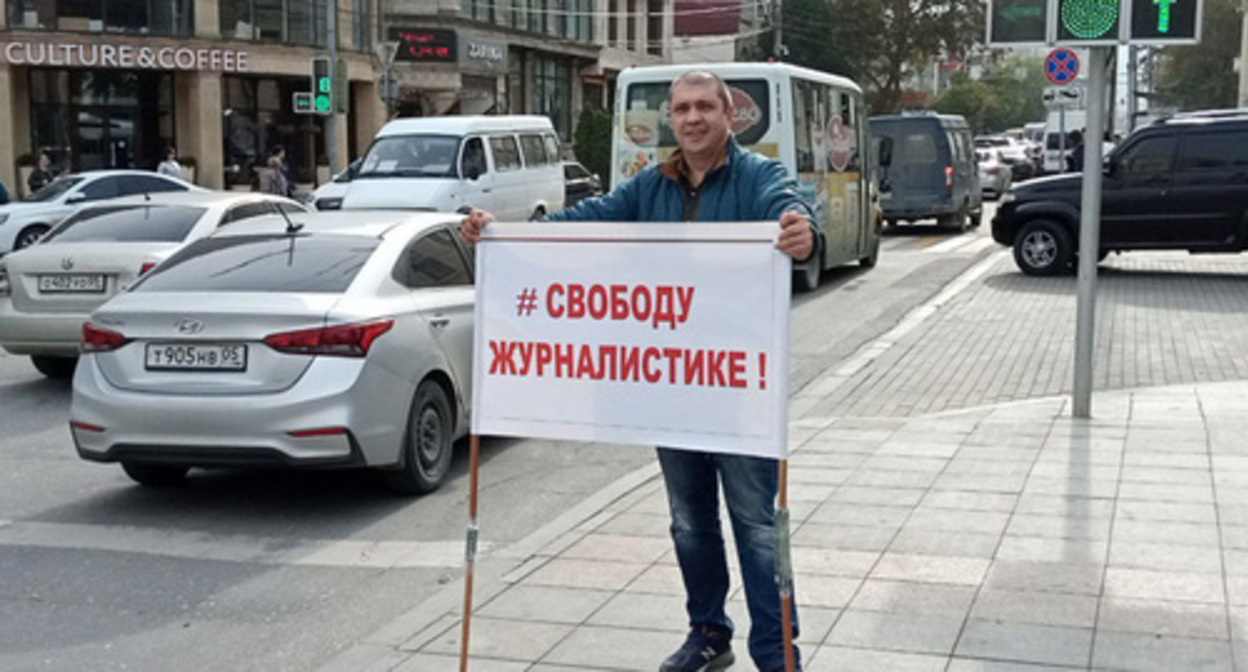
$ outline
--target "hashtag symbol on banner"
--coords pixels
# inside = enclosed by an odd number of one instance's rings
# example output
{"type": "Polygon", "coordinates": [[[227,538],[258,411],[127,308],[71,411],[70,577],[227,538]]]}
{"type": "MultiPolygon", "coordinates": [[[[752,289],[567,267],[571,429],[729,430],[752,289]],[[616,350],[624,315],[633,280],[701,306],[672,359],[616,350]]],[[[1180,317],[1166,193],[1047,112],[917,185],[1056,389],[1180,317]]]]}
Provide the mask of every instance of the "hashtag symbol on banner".
{"type": "Polygon", "coordinates": [[[537,298],[538,294],[536,289],[529,288],[521,291],[517,296],[517,316],[526,316],[531,315],[537,306],[537,298]]]}

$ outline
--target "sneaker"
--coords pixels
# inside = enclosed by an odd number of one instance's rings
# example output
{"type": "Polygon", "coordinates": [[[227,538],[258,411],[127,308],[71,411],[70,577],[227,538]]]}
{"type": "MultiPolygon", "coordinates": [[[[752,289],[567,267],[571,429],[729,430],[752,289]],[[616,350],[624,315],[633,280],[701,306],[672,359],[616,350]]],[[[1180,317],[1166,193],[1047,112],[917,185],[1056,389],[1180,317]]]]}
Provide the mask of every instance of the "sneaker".
{"type": "Polygon", "coordinates": [[[731,650],[730,633],[703,626],[690,631],[683,645],[663,662],[659,672],[709,672],[726,668],[735,662],[735,658],[731,650]]]}

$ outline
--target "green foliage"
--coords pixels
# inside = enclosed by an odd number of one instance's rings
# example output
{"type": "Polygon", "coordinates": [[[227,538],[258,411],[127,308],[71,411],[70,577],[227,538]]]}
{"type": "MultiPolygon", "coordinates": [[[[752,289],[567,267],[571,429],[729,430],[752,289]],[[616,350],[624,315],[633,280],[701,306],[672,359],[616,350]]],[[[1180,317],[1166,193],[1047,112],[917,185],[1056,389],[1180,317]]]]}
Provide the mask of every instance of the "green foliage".
{"type": "Polygon", "coordinates": [[[1041,94],[1047,84],[1041,59],[1008,56],[988,67],[981,80],[972,80],[964,76],[955,76],[950,87],[941,93],[933,107],[942,113],[963,115],[976,133],[998,132],[1046,118],[1041,94]]]}
{"type": "Polygon", "coordinates": [[[574,149],[577,159],[591,172],[600,175],[604,180],[608,180],[611,173],[611,148],[612,118],[610,112],[597,108],[585,107],[580,115],[574,137],[574,149]]]}
{"type": "Polygon", "coordinates": [[[1237,0],[1206,0],[1202,30],[1202,41],[1199,45],[1166,47],[1163,52],[1157,88],[1161,103],[1187,110],[1232,107],[1236,104],[1238,83],[1237,74],[1231,67],[1234,59],[1240,53],[1241,18],[1236,9],[1237,0]]]}

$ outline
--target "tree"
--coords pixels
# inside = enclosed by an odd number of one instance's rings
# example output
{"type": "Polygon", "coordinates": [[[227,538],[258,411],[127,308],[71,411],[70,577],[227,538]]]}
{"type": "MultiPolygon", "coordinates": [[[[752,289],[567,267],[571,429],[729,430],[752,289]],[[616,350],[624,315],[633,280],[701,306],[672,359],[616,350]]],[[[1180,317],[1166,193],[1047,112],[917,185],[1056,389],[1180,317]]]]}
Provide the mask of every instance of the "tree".
{"type": "Polygon", "coordinates": [[[988,84],[982,81],[970,79],[964,75],[959,75],[954,78],[952,85],[941,94],[933,106],[940,113],[962,115],[976,134],[986,132],[990,126],[989,120],[1000,115],[999,109],[1002,104],[997,92],[988,84]]]}
{"type": "Polygon", "coordinates": [[[1001,131],[1045,118],[1042,93],[1047,81],[1043,75],[1041,59],[1025,58],[1011,55],[989,65],[980,80],[973,80],[961,74],[955,76],[950,87],[941,93],[933,107],[942,113],[963,115],[976,132],[981,133],[1001,131]]]}
{"type": "Polygon", "coordinates": [[[1231,65],[1240,52],[1241,19],[1236,9],[1237,0],[1205,0],[1201,43],[1197,45],[1167,47],[1163,50],[1157,90],[1162,103],[1185,109],[1199,109],[1231,107],[1236,104],[1238,81],[1231,65]]]}
{"type": "Polygon", "coordinates": [[[574,151],[577,158],[590,172],[605,177],[611,175],[611,158],[612,118],[610,113],[600,108],[585,107],[580,115],[574,137],[574,151]]]}

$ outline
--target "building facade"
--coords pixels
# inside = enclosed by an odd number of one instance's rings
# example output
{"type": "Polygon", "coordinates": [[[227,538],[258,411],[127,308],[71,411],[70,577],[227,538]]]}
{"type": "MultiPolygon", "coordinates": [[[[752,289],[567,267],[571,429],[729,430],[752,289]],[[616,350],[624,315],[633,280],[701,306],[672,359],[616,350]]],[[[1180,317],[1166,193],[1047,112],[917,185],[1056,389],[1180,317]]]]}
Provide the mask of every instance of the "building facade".
{"type": "Polygon", "coordinates": [[[170,146],[193,168],[195,182],[211,188],[248,187],[272,147],[283,146],[296,182],[313,182],[333,150],[339,166],[364,147],[386,117],[377,89],[378,61],[374,53],[379,0],[336,0],[340,74],[349,87],[336,122],[337,148],[325,147],[325,117],[295,113],[294,93],[310,90],[310,58],[327,53],[331,0],[5,0],[0,20],[0,178],[16,193],[25,193],[24,175],[40,152],[48,154],[57,172],[110,168],[154,168],[170,146]]]}

